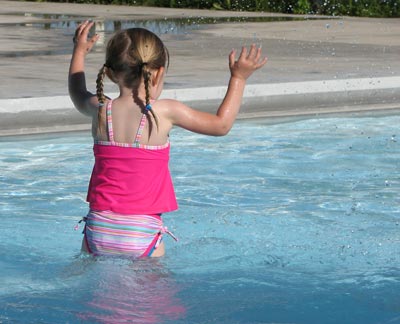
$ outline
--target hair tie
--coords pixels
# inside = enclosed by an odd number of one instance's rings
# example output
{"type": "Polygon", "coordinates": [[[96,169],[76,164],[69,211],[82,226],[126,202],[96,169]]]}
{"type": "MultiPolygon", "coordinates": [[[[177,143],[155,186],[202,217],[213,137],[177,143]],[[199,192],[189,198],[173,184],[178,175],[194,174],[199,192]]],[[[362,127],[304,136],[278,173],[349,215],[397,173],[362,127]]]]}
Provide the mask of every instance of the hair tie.
{"type": "Polygon", "coordinates": [[[151,104],[147,104],[145,107],[146,112],[147,111],[150,111],[152,108],[151,104]]]}

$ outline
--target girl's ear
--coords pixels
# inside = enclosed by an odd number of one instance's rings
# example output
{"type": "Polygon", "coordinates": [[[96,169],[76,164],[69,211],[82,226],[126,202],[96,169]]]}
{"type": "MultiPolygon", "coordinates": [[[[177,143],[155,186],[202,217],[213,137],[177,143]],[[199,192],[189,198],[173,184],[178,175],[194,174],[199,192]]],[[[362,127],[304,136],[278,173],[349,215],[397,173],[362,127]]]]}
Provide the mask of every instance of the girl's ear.
{"type": "Polygon", "coordinates": [[[154,87],[158,86],[163,79],[163,77],[165,72],[165,68],[164,67],[160,67],[159,69],[152,73],[153,76],[151,82],[153,87],[154,87]]]}

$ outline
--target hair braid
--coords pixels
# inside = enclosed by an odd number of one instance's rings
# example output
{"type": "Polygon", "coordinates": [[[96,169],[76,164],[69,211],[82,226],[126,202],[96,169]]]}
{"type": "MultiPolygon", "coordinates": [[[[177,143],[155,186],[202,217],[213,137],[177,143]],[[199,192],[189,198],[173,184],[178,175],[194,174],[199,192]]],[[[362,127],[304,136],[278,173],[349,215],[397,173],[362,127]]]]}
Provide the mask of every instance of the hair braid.
{"type": "Polygon", "coordinates": [[[151,72],[147,70],[147,69],[144,64],[143,69],[143,76],[145,88],[145,101],[146,105],[149,105],[150,103],[150,87],[149,85],[151,77],[151,72]]]}
{"type": "Polygon", "coordinates": [[[104,64],[101,69],[99,71],[96,81],[96,93],[99,104],[98,111],[98,130],[100,135],[104,130],[103,124],[102,121],[102,109],[101,109],[104,105],[106,98],[104,94],[104,80],[106,67],[104,64]]]}
{"type": "MultiPolygon", "coordinates": [[[[144,82],[145,94],[142,110],[149,125],[149,132],[148,136],[150,137],[154,126],[159,127],[159,122],[155,112],[151,108],[151,91],[153,72],[169,65],[169,56],[168,51],[159,37],[155,34],[144,28],[130,28],[128,29],[119,31],[109,40],[107,44],[105,65],[99,73],[97,81],[97,94],[99,105],[105,104],[106,99],[103,93],[103,79],[105,74],[110,80],[118,85],[132,90],[133,100],[139,99],[134,94],[138,95],[138,91],[144,82]]],[[[102,117],[99,117],[99,125],[103,125],[103,130],[106,123],[100,123],[102,117]]]]}
{"type": "Polygon", "coordinates": [[[153,127],[153,121],[151,117],[153,117],[154,121],[158,129],[158,120],[156,115],[151,107],[150,98],[150,90],[151,72],[147,70],[147,68],[146,64],[143,64],[142,70],[145,89],[145,107],[144,112],[149,122],[149,137],[150,137],[153,127]]]}

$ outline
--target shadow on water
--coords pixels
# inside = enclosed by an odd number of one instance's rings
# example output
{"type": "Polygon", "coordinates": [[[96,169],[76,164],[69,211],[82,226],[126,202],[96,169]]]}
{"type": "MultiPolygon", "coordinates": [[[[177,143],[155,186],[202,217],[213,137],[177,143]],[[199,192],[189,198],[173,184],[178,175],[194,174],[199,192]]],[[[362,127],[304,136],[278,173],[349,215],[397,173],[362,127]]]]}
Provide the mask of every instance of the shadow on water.
{"type": "MultiPolygon", "coordinates": [[[[208,25],[230,23],[243,23],[254,22],[258,23],[288,21],[300,21],[312,19],[328,19],[311,16],[298,17],[288,16],[279,16],[267,17],[263,16],[255,17],[213,17],[193,16],[182,18],[167,18],[146,20],[142,18],[136,19],[101,19],[88,15],[43,14],[31,13],[9,13],[6,15],[22,16],[32,18],[32,21],[27,21],[19,23],[0,23],[1,28],[32,28],[42,30],[52,30],[61,31],[62,35],[69,36],[73,35],[76,28],[82,21],[92,19],[96,22],[91,31],[91,34],[98,33],[100,37],[98,44],[103,45],[108,37],[115,32],[124,29],[137,27],[146,28],[159,35],[165,34],[187,36],[194,30],[200,30],[208,25]]],[[[26,51],[0,52],[0,57],[23,57],[41,55],[60,55],[69,53],[70,49],[65,50],[59,48],[56,50],[50,49],[43,51],[26,51]]]]}

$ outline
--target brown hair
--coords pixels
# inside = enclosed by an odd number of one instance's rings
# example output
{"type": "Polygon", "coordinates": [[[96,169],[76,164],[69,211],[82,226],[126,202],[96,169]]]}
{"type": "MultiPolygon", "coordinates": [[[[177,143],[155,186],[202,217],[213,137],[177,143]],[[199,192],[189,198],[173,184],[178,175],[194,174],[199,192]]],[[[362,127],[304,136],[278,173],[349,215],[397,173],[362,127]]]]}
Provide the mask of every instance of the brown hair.
{"type": "MultiPolygon", "coordinates": [[[[130,28],[116,33],[108,42],[106,52],[106,62],[100,70],[98,74],[96,82],[97,86],[96,91],[97,96],[100,106],[104,104],[106,98],[104,94],[104,83],[103,81],[106,74],[115,84],[119,82],[124,86],[133,90],[138,89],[140,84],[143,80],[145,88],[145,105],[142,109],[149,122],[149,137],[153,126],[152,118],[158,127],[157,118],[150,104],[150,93],[151,71],[167,66],[169,61],[169,54],[167,49],[159,37],[146,29],[142,28],[130,28]]],[[[99,108],[98,117],[99,131],[102,132],[101,111],[99,108]]]]}

